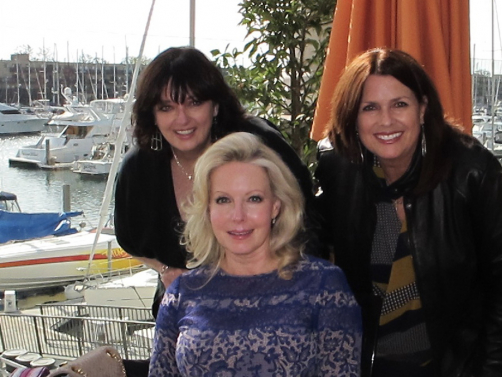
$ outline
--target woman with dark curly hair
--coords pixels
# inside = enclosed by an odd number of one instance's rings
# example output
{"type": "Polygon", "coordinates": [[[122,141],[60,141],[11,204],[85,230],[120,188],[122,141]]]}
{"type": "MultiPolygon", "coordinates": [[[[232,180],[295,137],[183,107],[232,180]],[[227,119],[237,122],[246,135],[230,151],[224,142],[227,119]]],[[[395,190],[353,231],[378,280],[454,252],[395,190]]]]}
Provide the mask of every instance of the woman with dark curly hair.
{"type": "MultiPolygon", "coordinates": [[[[186,251],[179,241],[185,218],[181,205],[189,196],[192,190],[194,165],[201,154],[216,140],[230,133],[241,131],[257,135],[281,156],[298,180],[307,203],[314,202],[309,171],[281,134],[271,123],[259,118],[247,115],[233,92],[227,84],[220,70],[198,50],[188,47],[168,49],[157,56],[142,72],[135,99],[133,117],[135,146],[125,155],[116,183],[115,200],[115,229],[118,241],[125,251],[141,260],[148,266],[159,272],[162,282],[155,297],[161,299],[164,290],[186,267],[186,251]]],[[[158,305],[154,304],[154,314],[158,305]]]]}

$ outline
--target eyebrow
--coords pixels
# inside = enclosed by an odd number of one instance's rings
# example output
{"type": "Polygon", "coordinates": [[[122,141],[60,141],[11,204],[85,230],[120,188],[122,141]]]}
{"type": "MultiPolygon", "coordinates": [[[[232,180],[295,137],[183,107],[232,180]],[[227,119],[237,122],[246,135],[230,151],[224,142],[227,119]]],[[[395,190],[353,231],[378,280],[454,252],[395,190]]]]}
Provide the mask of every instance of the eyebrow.
{"type": "MultiPolygon", "coordinates": [[[[394,98],[390,99],[391,103],[392,102],[398,101],[404,99],[410,100],[413,98],[406,95],[405,95],[394,98]]],[[[373,100],[369,100],[365,101],[362,99],[361,98],[361,103],[371,104],[376,103],[378,103],[378,101],[373,100]]]]}

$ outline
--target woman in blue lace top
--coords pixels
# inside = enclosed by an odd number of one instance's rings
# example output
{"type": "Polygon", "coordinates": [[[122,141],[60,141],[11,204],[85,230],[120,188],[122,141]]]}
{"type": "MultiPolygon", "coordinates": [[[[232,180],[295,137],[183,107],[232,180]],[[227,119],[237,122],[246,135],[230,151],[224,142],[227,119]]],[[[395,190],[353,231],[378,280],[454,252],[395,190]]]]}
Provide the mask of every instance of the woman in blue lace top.
{"type": "Polygon", "coordinates": [[[159,310],[150,367],[149,376],[360,376],[361,323],[360,310],[341,270],[327,261],[304,255],[299,241],[303,230],[303,198],[297,181],[278,155],[251,134],[238,132],[225,137],[209,147],[196,164],[193,197],[185,209],[188,215],[183,240],[192,257],[187,266],[194,269],[177,278],[167,290],[159,310]]]}

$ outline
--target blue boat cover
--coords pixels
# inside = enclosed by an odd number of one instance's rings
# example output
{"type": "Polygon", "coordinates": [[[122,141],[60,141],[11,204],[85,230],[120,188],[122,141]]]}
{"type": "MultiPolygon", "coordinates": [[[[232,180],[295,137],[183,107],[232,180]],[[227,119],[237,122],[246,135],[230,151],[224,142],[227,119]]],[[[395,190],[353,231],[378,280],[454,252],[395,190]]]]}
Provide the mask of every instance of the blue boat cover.
{"type": "Polygon", "coordinates": [[[77,229],[71,227],[71,222],[69,218],[84,214],[82,211],[74,212],[48,213],[25,213],[11,212],[0,210],[0,243],[4,243],[13,240],[25,240],[53,235],[59,236],[76,233],[77,229]]]}

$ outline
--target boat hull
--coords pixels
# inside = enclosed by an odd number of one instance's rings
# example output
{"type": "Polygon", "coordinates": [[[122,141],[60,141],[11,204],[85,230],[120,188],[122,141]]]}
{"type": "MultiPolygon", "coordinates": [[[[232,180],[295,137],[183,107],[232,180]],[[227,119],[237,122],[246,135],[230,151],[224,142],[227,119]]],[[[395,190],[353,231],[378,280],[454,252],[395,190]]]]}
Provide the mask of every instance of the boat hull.
{"type": "Polygon", "coordinates": [[[76,234],[66,236],[45,238],[0,246],[0,285],[3,289],[24,290],[59,286],[80,280],[91,275],[112,275],[121,270],[128,269],[141,264],[138,260],[131,258],[118,244],[114,235],[101,234],[92,261],[89,262],[93,244],[96,234],[89,232],[80,232],[76,234]]]}
{"type": "Polygon", "coordinates": [[[73,170],[73,172],[83,175],[94,176],[108,176],[112,165],[112,161],[104,161],[90,160],[86,161],[84,160],[80,160],[75,163],[75,167],[73,170]]]}
{"type": "Polygon", "coordinates": [[[88,305],[101,306],[129,307],[140,308],[151,308],[158,282],[158,275],[154,270],[148,269],[129,276],[112,277],[109,281],[98,284],[88,286],[83,291],[85,301],[88,305]]]}
{"type": "Polygon", "coordinates": [[[47,118],[38,117],[37,115],[27,114],[22,114],[14,108],[1,104],[0,105],[0,135],[15,134],[38,133],[45,129],[45,125],[49,122],[47,118]]]}

